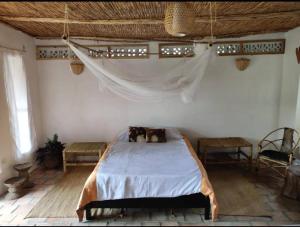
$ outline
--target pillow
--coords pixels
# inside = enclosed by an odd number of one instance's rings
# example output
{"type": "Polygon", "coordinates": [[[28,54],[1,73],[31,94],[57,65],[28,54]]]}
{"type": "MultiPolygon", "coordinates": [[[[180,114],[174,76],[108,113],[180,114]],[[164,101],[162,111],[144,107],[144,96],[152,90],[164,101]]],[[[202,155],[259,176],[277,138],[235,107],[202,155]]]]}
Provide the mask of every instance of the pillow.
{"type": "Polygon", "coordinates": [[[128,142],[129,134],[129,130],[127,129],[122,130],[116,137],[115,140],[117,141],[128,142]]]}
{"type": "Polygon", "coordinates": [[[145,142],[146,140],[146,128],[142,127],[134,127],[130,126],[129,128],[129,132],[128,137],[129,142],[145,142]]]}
{"type": "Polygon", "coordinates": [[[166,142],[166,140],[165,129],[153,129],[147,128],[146,131],[146,142],[149,143],[154,143],[158,142],[156,143],[166,142]]]}
{"type": "Polygon", "coordinates": [[[182,134],[181,134],[177,128],[167,127],[169,128],[165,128],[166,130],[166,138],[168,141],[171,140],[179,140],[183,138],[182,134]]]}
{"type": "MultiPolygon", "coordinates": [[[[173,127],[166,127],[165,130],[166,140],[168,141],[175,140],[179,140],[183,138],[182,134],[181,134],[177,128],[173,127]]],[[[129,138],[129,131],[128,129],[124,129],[117,135],[116,139],[117,141],[128,142],[129,138]]],[[[151,128],[154,129],[156,128],[151,128]]]]}

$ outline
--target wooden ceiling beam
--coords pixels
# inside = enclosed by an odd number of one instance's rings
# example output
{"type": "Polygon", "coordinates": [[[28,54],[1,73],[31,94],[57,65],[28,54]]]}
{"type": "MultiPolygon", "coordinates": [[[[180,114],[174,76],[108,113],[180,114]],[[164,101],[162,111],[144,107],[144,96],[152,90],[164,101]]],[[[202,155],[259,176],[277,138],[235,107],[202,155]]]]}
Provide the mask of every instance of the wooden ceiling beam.
{"type": "MultiPolygon", "coordinates": [[[[170,42],[180,42],[187,43],[191,42],[204,43],[208,43],[210,42],[210,38],[200,36],[180,38],[175,38],[177,37],[171,38],[154,38],[150,39],[144,38],[131,38],[129,37],[125,38],[107,37],[95,36],[91,37],[85,36],[72,36],[69,38],[73,39],[82,40],[94,40],[98,41],[117,42],[147,42],[151,41],[170,42]]],[[[277,29],[275,30],[253,31],[244,32],[240,33],[238,32],[226,34],[222,34],[216,35],[216,39],[219,39],[236,38],[250,35],[265,34],[286,32],[290,29],[277,29]]],[[[36,39],[45,40],[57,39],[61,39],[61,37],[57,37],[53,36],[54,37],[35,36],[36,39]]]]}
{"type": "MultiPolygon", "coordinates": [[[[103,25],[131,25],[136,24],[147,25],[147,24],[151,25],[155,24],[160,25],[164,23],[164,19],[102,19],[84,20],[70,19],[66,21],[64,18],[44,18],[28,17],[6,16],[0,16],[0,20],[8,22],[28,22],[51,23],[59,23],[61,24],[67,22],[70,24],[103,25]]],[[[286,11],[282,12],[253,14],[235,15],[221,15],[217,16],[217,22],[228,21],[240,21],[255,20],[270,19],[290,17],[300,17],[300,10],[295,10],[291,11],[286,11]]],[[[210,19],[209,16],[204,16],[202,17],[197,17],[195,22],[202,23],[210,23],[210,19]]]]}
{"type": "Polygon", "coordinates": [[[62,24],[68,22],[69,24],[90,25],[121,25],[142,24],[163,24],[163,20],[151,19],[129,19],[127,20],[123,19],[103,20],[102,19],[98,20],[78,20],[72,19],[66,20],[63,18],[44,18],[26,17],[22,17],[4,16],[0,16],[0,20],[10,21],[23,22],[29,22],[50,23],[60,23],[62,24]]]}
{"type": "Polygon", "coordinates": [[[290,29],[274,29],[276,30],[271,30],[255,31],[250,31],[238,33],[238,32],[233,33],[221,34],[217,35],[216,39],[236,38],[246,36],[253,35],[264,34],[279,33],[286,32],[290,29]]]}
{"type": "MultiPolygon", "coordinates": [[[[81,40],[92,40],[97,41],[116,42],[147,42],[151,41],[170,42],[181,42],[186,43],[191,42],[191,43],[196,41],[200,43],[203,38],[204,37],[196,36],[198,37],[193,37],[185,38],[185,39],[173,37],[167,38],[169,37],[163,38],[151,38],[153,39],[145,38],[129,38],[131,37],[125,38],[107,37],[95,36],[91,37],[87,36],[71,36],[70,39],[81,40]]],[[[35,36],[34,38],[42,40],[61,39],[61,37],[49,37],[35,36]]]]}

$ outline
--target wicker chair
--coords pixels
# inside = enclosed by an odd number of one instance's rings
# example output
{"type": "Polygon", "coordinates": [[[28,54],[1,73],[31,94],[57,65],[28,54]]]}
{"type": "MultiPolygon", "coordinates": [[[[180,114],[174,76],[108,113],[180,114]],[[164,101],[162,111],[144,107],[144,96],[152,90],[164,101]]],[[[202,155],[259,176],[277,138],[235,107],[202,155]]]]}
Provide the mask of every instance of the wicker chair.
{"type": "Polygon", "coordinates": [[[298,131],[294,129],[285,127],[283,128],[279,128],[273,131],[268,134],[259,142],[258,147],[258,152],[256,162],[256,171],[263,167],[259,164],[264,164],[264,167],[270,168],[280,175],[285,178],[286,174],[287,167],[291,165],[294,158],[294,153],[299,145],[299,139],[300,139],[298,131]],[[278,139],[272,139],[282,133],[283,132],[282,138],[278,139]],[[278,170],[284,168],[284,173],[278,170]]]}

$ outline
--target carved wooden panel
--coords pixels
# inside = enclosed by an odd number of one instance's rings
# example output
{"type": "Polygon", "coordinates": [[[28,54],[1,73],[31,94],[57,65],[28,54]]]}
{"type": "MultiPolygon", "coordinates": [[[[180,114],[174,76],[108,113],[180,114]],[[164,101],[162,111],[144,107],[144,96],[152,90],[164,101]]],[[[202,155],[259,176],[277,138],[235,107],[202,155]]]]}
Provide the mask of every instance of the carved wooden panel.
{"type": "Polygon", "coordinates": [[[162,43],[164,44],[159,44],[159,58],[175,58],[186,57],[190,57],[194,56],[194,51],[193,44],[175,43],[162,43]]]}
{"type": "MultiPolygon", "coordinates": [[[[130,59],[149,58],[149,44],[141,44],[139,45],[113,45],[105,46],[103,45],[85,46],[91,48],[88,50],[83,49],[83,51],[87,53],[89,57],[96,58],[101,58],[103,57],[115,59],[130,59]]],[[[70,58],[77,58],[73,52],[66,46],[61,45],[57,46],[37,46],[36,52],[36,56],[37,60],[62,60],[70,58]]]]}
{"type": "Polygon", "coordinates": [[[285,40],[283,39],[277,39],[275,40],[260,40],[238,41],[218,42],[216,43],[217,47],[217,53],[219,56],[240,55],[253,55],[274,54],[284,54],[285,48],[285,40]]]}
{"type": "Polygon", "coordinates": [[[149,46],[147,45],[136,45],[132,46],[130,45],[126,46],[122,45],[113,45],[115,46],[110,46],[110,58],[117,59],[124,59],[124,58],[128,59],[147,58],[149,57],[149,46]]]}

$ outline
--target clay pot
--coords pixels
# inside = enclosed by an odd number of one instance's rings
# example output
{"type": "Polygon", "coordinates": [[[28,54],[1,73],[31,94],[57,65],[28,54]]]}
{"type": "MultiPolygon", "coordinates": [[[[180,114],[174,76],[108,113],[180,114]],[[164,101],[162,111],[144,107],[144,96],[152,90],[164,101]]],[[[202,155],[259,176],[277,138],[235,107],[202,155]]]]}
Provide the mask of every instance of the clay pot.
{"type": "Polygon", "coordinates": [[[60,163],[57,157],[54,157],[50,155],[45,155],[45,157],[43,163],[44,167],[47,169],[55,169],[59,167],[60,163]]]}
{"type": "Polygon", "coordinates": [[[70,65],[71,70],[74,74],[78,75],[82,73],[84,69],[84,64],[81,62],[71,62],[70,65]]]}
{"type": "Polygon", "coordinates": [[[250,63],[250,59],[244,58],[237,58],[236,60],[235,58],[235,63],[237,68],[241,71],[243,71],[248,67],[250,63]]]}

